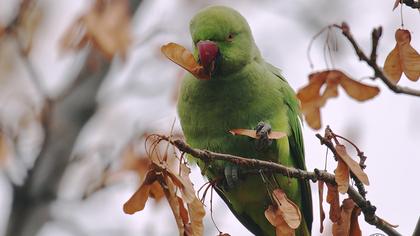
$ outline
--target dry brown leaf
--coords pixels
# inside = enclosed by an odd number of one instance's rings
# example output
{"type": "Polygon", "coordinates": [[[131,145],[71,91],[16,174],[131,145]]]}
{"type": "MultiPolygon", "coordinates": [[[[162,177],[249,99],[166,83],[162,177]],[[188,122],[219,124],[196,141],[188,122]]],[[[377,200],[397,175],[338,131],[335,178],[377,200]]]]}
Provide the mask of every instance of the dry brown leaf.
{"type": "MultiPolygon", "coordinates": [[[[260,138],[256,135],[256,130],[244,129],[233,129],[228,132],[232,134],[233,135],[239,135],[246,136],[256,139],[260,138]]],[[[268,136],[269,139],[279,139],[287,136],[288,135],[284,132],[278,131],[271,131],[268,136]]]]}
{"type": "Polygon", "coordinates": [[[354,80],[346,76],[342,76],[340,82],[340,84],[349,96],[359,101],[364,101],[372,98],[379,94],[380,90],[378,87],[374,86],[367,85],[354,80]]]}
{"type": "Polygon", "coordinates": [[[179,232],[179,236],[180,235],[184,236],[187,232],[186,231],[184,222],[181,216],[179,201],[180,198],[176,196],[175,187],[173,183],[169,180],[169,177],[165,177],[167,178],[163,178],[166,185],[167,186],[167,190],[165,191],[165,195],[171,208],[173,214],[175,218],[179,232]]]}
{"type": "Polygon", "coordinates": [[[123,209],[126,214],[134,214],[135,212],[143,210],[148,199],[151,186],[152,183],[156,181],[156,175],[154,171],[149,171],[146,176],[145,180],[144,181],[140,187],[126,203],[124,204],[123,209]]]}
{"type": "Polygon", "coordinates": [[[398,50],[398,46],[396,46],[388,55],[385,62],[384,67],[384,72],[387,77],[392,83],[397,84],[399,81],[402,75],[403,71],[401,65],[399,61],[400,59],[398,50]]]}
{"type": "Polygon", "coordinates": [[[338,191],[341,193],[346,193],[348,189],[349,185],[350,172],[349,168],[344,161],[339,158],[338,159],[338,163],[337,167],[334,172],[335,172],[335,180],[338,186],[338,191]]]}
{"type": "Polygon", "coordinates": [[[352,79],[344,73],[338,70],[325,70],[327,71],[316,72],[309,75],[309,84],[298,91],[297,96],[301,103],[301,109],[306,121],[311,128],[316,129],[321,128],[321,121],[320,108],[326,104],[327,100],[338,96],[338,86],[341,85],[348,95],[359,101],[363,101],[375,97],[379,92],[379,88],[372,86],[366,85],[352,79]],[[323,85],[325,85],[325,89],[321,92],[323,85]]]}
{"type": "Polygon", "coordinates": [[[351,171],[363,184],[368,185],[369,185],[369,180],[367,174],[361,169],[360,165],[347,154],[345,146],[340,144],[337,144],[335,148],[336,148],[337,153],[339,154],[339,158],[341,158],[349,168],[351,171]]]}
{"type": "Polygon", "coordinates": [[[188,203],[188,208],[191,221],[191,227],[193,236],[199,236],[203,235],[204,230],[203,219],[205,215],[205,210],[201,201],[197,198],[195,198],[189,205],[188,203]]]}
{"type": "Polygon", "coordinates": [[[276,201],[278,209],[279,209],[284,220],[289,226],[289,227],[293,229],[297,229],[300,225],[302,216],[298,206],[293,202],[289,199],[287,197],[284,191],[280,189],[275,189],[272,194],[275,201],[276,201]]]}
{"type": "Polygon", "coordinates": [[[403,71],[407,78],[413,81],[417,81],[420,76],[420,54],[410,45],[411,37],[409,30],[399,29],[395,32],[396,45],[387,57],[385,61],[384,67],[384,71],[390,81],[397,85],[400,79],[403,71]]]}
{"type": "Polygon", "coordinates": [[[157,201],[159,201],[165,196],[161,185],[156,181],[152,183],[150,187],[149,196],[153,198],[157,201]]]}
{"type": "Polygon", "coordinates": [[[350,228],[352,212],[355,206],[355,204],[353,200],[349,198],[343,200],[343,203],[341,207],[341,216],[339,221],[334,223],[332,229],[333,236],[349,236],[350,234],[350,228]]]}
{"type": "Polygon", "coordinates": [[[298,91],[297,96],[302,103],[306,103],[314,100],[319,98],[320,96],[320,90],[322,86],[325,82],[326,78],[325,74],[321,73],[313,73],[309,75],[309,84],[298,91]]]}
{"type": "Polygon", "coordinates": [[[339,195],[338,191],[337,186],[326,183],[328,189],[327,191],[327,195],[326,202],[330,204],[329,219],[333,222],[338,222],[340,219],[340,212],[339,195]]]}
{"type": "Polygon", "coordinates": [[[397,30],[396,35],[397,41],[399,44],[399,53],[402,63],[401,63],[403,71],[407,78],[413,81],[417,81],[419,79],[420,75],[420,54],[410,45],[411,37],[410,32],[407,30],[403,30],[399,29],[401,30],[397,30]]]}
{"type": "Polygon", "coordinates": [[[270,206],[264,212],[266,218],[276,229],[276,236],[294,236],[295,234],[295,230],[290,227],[283,218],[281,211],[277,208],[272,205],[268,205],[270,206]]]}
{"type": "Polygon", "coordinates": [[[362,236],[361,230],[358,221],[358,217],[361,213],[361,209],[359,207],[355,206],[352,212],[351,216],[350,231],[349,235],[352,236],[362,236]]]}
{"type": "Polygon", "coordinates": [[[92,7],[87,13],[76,20],[65,33],[61,41],[61,48],[66,50],[67,49],[77,50],[84,47],[88,41],[90,42],[109,59],[110,59],[119,52],[124,58],[128,49],[132,42],[131,27],[131,22],[129,14],[129,5],[127,0],[96,0],[92,7]]]}
{"type": "Polygon", "coordinates": [[[190,203],[196,198],[195,193],[192,182],[189,178],[188,173],[189,175],[190,170],[185,164],[181,164],[181,173],[184,173],[181,176],[177,174],[172,173],[170,170],[166,170],[166,172],[167,176],[171,179],[175,186],[179,188],[181,192],[182,196],[182,198],[186,203],[190,203]]]}
{"type": "Polygon", "coordinates": [[[210,75],[206,73],[203,67],[197,63],[192,53],[182,46],[178,44],[172,42],[162,46],[161,49],[162,53],[169,59],[183,68],[189,72],[197,78],[197,79],[208,80],[210,79],[210,75]]]}
{"type": "Polygon", "coordinates": [[[307,110],[306,114],[304,114],[305,121],[307,122],[310,127],[316,130],[320,129],[321,127],[321,116],[320,109],[318,108],[315,109],[307,110]]]}
{"type": "Polygon", "coordinates": [[[323,207],[323,198],[324,186],[324,182],[319,180],[318,181],[318,190],[319,200],[320,218],[320,233],[322,233],[324,229],[324,227],[323,223],[325,219],[325,213],[323,207]]]}
{"type": "Polygon", "coordinates": [[[187,225],[189,222],[189,217],[187,209],[185,208],[183,200],[179,197],[177,197],[179,208],[180,218],[181,216],[182,222],[185,224],[183,225],[187,225]]]}

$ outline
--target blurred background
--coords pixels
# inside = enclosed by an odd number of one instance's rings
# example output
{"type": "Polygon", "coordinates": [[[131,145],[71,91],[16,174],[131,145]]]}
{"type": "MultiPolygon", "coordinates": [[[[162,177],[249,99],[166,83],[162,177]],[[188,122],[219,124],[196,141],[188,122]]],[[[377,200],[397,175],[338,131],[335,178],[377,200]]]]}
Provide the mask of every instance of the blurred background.
{"type": "MultiPolygon", "coordinates": [[[[296,90],[307,83],[307,75],[314,71],[333,67],[344,70],[354,78],[381,87],[381,94],[363,104],[351,99],[341,91],[339,97],[330,101],[321,111],[323,127],[328,123],[335,132],[349,138],[358,144],[368,158],[366,171],[370,178],[367,198],[378,208],[377,213],[391,223],[399,225],[398,231],[405,235],[412,234],[420,214],[420,187],[418,183],[420,160],[420,99],[393,93],[380,82],[365,78],[372,75],[371,69],[359,61],[349,43],[337,32],[332,34],[338,45],[338,51],[332,53],[333,62],[325,63],[324,55],[325,33],[316,39],[310,52],[315,69],[310,68],[307,56],[307,48],[313,36],[327,25],[346,21],[363,49],[370,53],[370,35],[373,27],[383,26],[383,34],[378,49],[378,63],[382,65],[387,55],[395,45],[394,32],[401,24],[399,8],[392,12],[393,0],[353,0],[280,1],[270,0],[257,1],[165,0],[70,0],[0,0],[0,210],[0,235],[15,236],[66,236],[177,235],[176,224],[166,200],[149,200],[144,211],[131,215],[123,214],[122,206],[136,190],[142,181],[137,168],[138,157],[144,157],[144,136],[151,133],[169,134],[175,120],[174,133],[181,133],[176,111],[178,85],[185,71],[162,56],[159,46],[173,41],[191,49],[192,44],[188,30],[190,19],[198,10],[212,4],[221,4],[233,7],[243,14],[250,24],[255,39],[265,59],[281,69],[291,85],[296,90]]],[[[232,235],[251,235],[232,215],[221,200],[215,195],[213,203],[213,214],[218,228],[232,235]]],[[[326,150],[314,135],[318,133],[305,124],[303,128],[308,169],[324,168],[326,150]]],[[[403,7],[404,26],[411,32],[413,48],[420,49],[420,13],[410,8],[403,7]]],[[[319,219],[317,186],[313,185],[314,212],[313,235],[319,235],[319,219]]],[[[192,167],[192,179],[196,190],[206,182],[196,167],[192,167]]],[[[382,232],[365,222],[362,215],[359,219],[364,236],[382,232]]],[[[208,210],[205,219],[205,235],[217,235],[208,210]]],[[[420,89],[420,85],[403,78],[402,85],[420,89]]],[[[331,225],[326,219],[324,235],[331,235],[331,225]]],[[[331,160],[326,165],[331,172],[335,165],[331,160]]]]}

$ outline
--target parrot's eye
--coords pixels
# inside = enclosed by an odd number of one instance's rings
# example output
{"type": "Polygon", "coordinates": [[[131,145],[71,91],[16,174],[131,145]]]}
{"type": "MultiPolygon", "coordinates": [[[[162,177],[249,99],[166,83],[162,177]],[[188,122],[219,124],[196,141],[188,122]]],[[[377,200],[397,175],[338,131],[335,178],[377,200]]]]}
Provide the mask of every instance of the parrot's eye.
{"type": "Polygon", "coordinates": [[[226,39],[228,42],[232,42],[234,38],[235,34],[234,36],[234,33],[229,33],[229,34],[226,39]]]}

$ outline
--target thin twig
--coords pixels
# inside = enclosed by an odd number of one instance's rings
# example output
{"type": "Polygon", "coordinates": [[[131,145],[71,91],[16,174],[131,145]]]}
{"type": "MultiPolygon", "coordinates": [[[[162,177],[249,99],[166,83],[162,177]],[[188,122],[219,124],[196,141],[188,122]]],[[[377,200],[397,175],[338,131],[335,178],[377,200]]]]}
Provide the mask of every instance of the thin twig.
{"type": "Polygon", "coordinates": [[[420,90],[417,90],[406,87],[399,86],[391,82],[384,73],[381,67],[377,64],[376,60],[377,58],[376,54],[378,43],[382,33],[382,27],[378,27],[372,31],[372,50],[370,58],[366,56],[366,55],[360,47],[352,35],[349,27],[347,23],[343,22],[342,25],[332,25],[340,29],[341,29],[342,33],[349,41],[352,45],[356,53],[359,58],[359,60],[364,61],[374,70],[374,74],[375,78],[378,78],[384,82],[389,89],[398,94],[405,94],[420,97],[420,90]]]}
{"type": "MultiPolygon", "coordinates": [[[[169,142],[182,152],[187,153],[207,163],[219,160],[225,161],[242,166],[242,167],[268,171],[299,179],[305,179],[314,181],[321,180],[330,184],[337,185],[334,175],[330,173],[316,169],[312,172],[286,166],[276,163],[256,159],[241,157],[233,155],[213,152],[206,150],[196,149],[191,147],[181,139],[171,139],[170,137],[162,135],[154,135],[158,138],[169,142]]],[[[365,217],[365,221],[370,224],[375,226],[379,229],[391,236],[397,236],[401,235],[387,223],[375,214],[376,208],[360,194],[357,190],[352,187],[349,187],[347,192],[348,194],[362,210],[365,217]]],[[[321,142],[324,138],[318,134],[321,138],[321,142]]]]}

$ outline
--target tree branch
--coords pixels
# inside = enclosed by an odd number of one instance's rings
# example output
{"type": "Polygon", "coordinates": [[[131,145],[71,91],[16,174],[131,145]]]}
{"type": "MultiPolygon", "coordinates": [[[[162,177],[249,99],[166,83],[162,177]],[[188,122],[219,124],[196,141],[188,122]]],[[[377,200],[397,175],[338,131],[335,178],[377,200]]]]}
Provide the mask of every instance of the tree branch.
{"type": "Polygon", "coordinates": [[[420,9],[420,3],[419,1],[409,0],[401,0],[400,2],[414,9],[420,9]]]}
{"type": "Polygon", "coordinates": [[[378,43],[382,33],[382,27],[375,28],[372,32],[372,49],[370,57],[365,54],[356,41],[350,31],[350,29],[347,23],[343,22],[342,25],[333,25],[341,30],[343,35],[347,38],[352,45],[357,55],[361,61],[365,61],[374,71],[374,78],[378,78],[384,82],[389,89],[398,94],[405,94],[420,97],[420,90],[417,90],[406,87],[399,86],[391,82],[384,73],[381,67],[376,62],[377,58],[376,54],[378,43]]]}
{"type": "MultiPolygon", "coordinates": [[[[217,160],[223,160],[240,166],[257,170],[263,170],[281,174],[292,178],[312,180],[313,182],[320,180],[330,184],[337,185],[334,175],[330,173],[316,169],[313,172],[285,166],[277,163],[232,155],[219,153],[193,148],[181,139],[173,139],[170,137],[156,134],[155,136],[160,139],[167,141],[176,147],[180,152],[187,153],[207,163],[213,162],[217,160]]],[[[391,236],[397,236],[401,235],[389,224],[375,214],[376,208],[360,194],[357,190],[350,186],[347,192],[349,196],[362,210],[366,222],[377,227],[379,229],[391,236]]]]}

